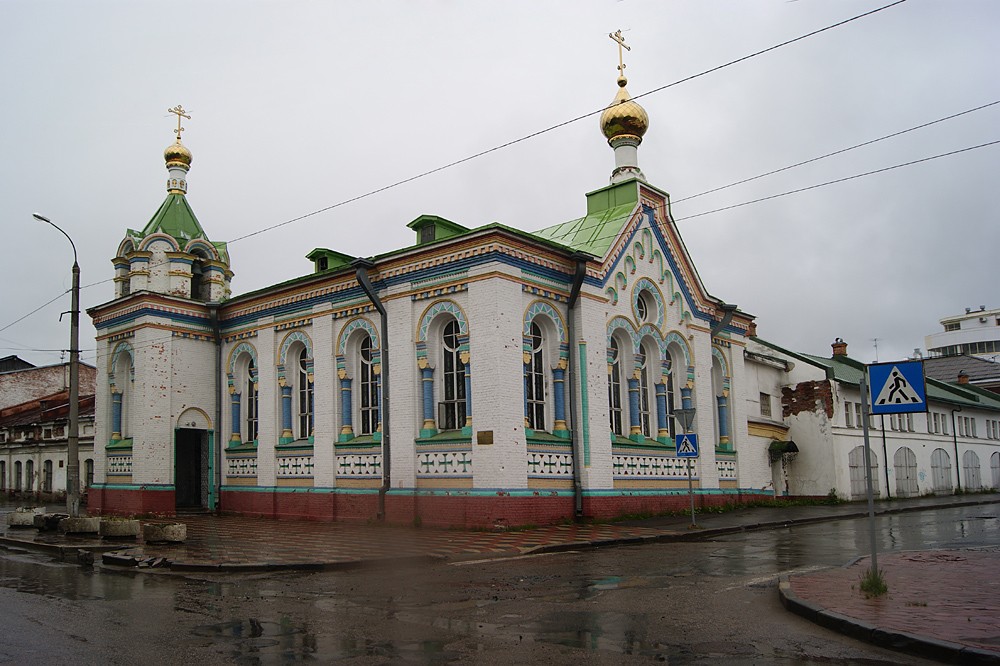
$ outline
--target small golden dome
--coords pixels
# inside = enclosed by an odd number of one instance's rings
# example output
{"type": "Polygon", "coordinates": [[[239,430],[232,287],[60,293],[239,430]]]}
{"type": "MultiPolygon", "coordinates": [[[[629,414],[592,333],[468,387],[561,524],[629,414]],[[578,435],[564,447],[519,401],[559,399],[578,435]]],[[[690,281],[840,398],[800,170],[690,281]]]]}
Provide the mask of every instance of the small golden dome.
{"type": "Polygon", "coordinates": [[[619,90],[611,104],[602,113],[600,119],[601,130],[609,141],[619,137],[630,136],[640,140],[649,127],[649,120],[647,112],[636,102],[632,100],[626,88],[627,80],[624,76],[619,76],[617,80],[619,90]]]}
{"type": "Polygon", "coordinates": [[[178,140],[165,149],[164,156],[166,162],[168,166],[172,163],[178,163],[189,167],[192,161],[192,152],[178,140]]]}

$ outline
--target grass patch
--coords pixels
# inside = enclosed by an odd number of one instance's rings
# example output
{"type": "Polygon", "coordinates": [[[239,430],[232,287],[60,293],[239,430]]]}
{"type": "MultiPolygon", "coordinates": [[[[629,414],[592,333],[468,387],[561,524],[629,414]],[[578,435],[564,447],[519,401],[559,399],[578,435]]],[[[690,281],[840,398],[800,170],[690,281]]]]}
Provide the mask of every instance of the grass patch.
{"type": "Polygon", "coordinates": [[[860,588],[867,598],[880,597],[888,592],[888,588],[884,576],[884,572],[880,569],[868,568],[861,577],[860,588]]]}

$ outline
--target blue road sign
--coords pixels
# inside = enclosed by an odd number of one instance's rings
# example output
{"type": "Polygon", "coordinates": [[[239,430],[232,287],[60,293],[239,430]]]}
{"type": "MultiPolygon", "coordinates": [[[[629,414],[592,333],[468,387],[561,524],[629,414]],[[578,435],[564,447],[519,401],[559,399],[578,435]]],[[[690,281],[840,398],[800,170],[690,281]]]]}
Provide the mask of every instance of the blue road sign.
{"type": "Polygon", "coordinates": [[[922,361],[902,361],[900,362],[873,364],[868,367],[872,414],[889,414],[927,412],[926,388],[922,361]]]}
{"type": "Polygon", "coordinates": [[[677,457],[696,458],[699,456],[698,440],[696,434],[683,434],[675,436],[676,453],[677,457]]]}

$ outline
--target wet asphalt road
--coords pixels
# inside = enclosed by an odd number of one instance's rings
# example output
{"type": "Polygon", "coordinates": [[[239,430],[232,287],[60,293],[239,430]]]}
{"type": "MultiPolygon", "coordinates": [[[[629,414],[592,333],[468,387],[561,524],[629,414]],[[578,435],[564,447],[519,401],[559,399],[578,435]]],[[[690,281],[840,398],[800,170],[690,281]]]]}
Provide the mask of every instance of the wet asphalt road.
{"type": "MultiPolygon", "coordinates": [[[[86,569],[35,555],[0,551],[0,663],[205,664],[217,663],[266,664],[303,661],[369,664],[398,663],[523,663],[600,664],[650,661],[677,664],[920,664],[920,659],[863,644],[821,628],[783,610],[776,594],[777,575],[841,565],[869,549],[866,520],[842,520],[780,530],[731,535],[708,542],[643,545],[490,561],[325,573],[188,576],[86,569]]],[[[900,514],[878,518],[880,550],[1000,547],[1000,506],[985,506],[900,514]]]]}

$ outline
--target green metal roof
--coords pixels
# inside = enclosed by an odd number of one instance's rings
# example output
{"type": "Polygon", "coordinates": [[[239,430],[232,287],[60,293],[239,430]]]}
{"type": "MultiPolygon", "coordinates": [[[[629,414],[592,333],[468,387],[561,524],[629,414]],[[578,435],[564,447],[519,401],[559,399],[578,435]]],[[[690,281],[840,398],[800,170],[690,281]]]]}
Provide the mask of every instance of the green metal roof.
{"type": "Polygon", "coordinates": [[[144,237],[157,232],[168,234],[176,239],[186,241],[196,238],[207,238],[191,207],[183,194],[170,193],[142,231],[144,237]]]}
{"type": "Polygon", "coordinates": [[[194,212],[184,195],[176,193],[170,193],[147,224],[139,235],[140,239],[154,233],[164,233],[176,239],[182,249],[191,239],[200,238],[211,243],[225,263],[229,263],[227,243],[209,241],[194,212]]]}
{"type": "Polygon", "coordinates": [[[534,232],[535,236],[553,241],[576,250],[585,252],[597,257],[605,257],[624,226],[631,218],[638,205],[639,197],[639,189],[637,181],[632,180],[612,185],[587,194],[587,209],[588,213],[585,217],[559,224],[534,232]]]}

